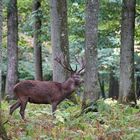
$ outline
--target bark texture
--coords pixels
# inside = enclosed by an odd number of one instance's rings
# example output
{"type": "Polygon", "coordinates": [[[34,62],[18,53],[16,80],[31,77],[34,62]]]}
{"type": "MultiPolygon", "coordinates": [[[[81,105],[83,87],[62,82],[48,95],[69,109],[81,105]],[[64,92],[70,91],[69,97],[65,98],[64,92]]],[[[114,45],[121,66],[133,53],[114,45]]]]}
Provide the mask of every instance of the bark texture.
{"type": "Polygon", "coordinates": [[[2,20],[3,22],[2,17],[2,6],[3,8],[2,0],[0,0],[0,139],[4,140],[8,140],[7,134],[3,125],[1,111],[1,94],[2,90],[1,92],[2,87],[1,89],[2,85],[2,20]]]}
{"type": "Polygon", "coordinates": [[[33,6],[34,22],[34,28],[33,26],[34,30],[34,48],[35,64],[35,78],[36,80],[40,80],[44,79],[42,77],[42,58],[41,43],[41,19],[40,10],[39,12],[41,5],[41,4],[40,0],[34,0],[33,2],[33,6]]]}
{"type": "Polygon", "coordinates": [[[118,78],[113,75],[115,75],[113,71],[113,70],[110,71],[110,75],[109,88],[109,98],[116,99],[118,99],[119,91],[119,85],[118,78]]]}
{"type": "Polygon", "coordinates": [[[1,101],[2,87],[2,0],[0,0],[0,101],[1,101]]]}
{"type": "Polygon", "coordinates": [[[99,75],[101,74],[98,74],[98,79],[101,93],[103,99],[104,98],[105,100],[106,97],[105,92],[105,88],[104,79],[101,79],[103,78],[99,75]]]}
{"type": "Polygon", "coordinates": [[[130,101],[132,101],[136,102],[135,90],[134,83],[134,36],[135,18],[135,9],[136,1],[134,0],[123,0],[122,11],[122,15],[121,32],[121,51],[120,68],[120,78],[119,95],[119,101],[122,102],[126,103],[130,101]]]}
{"type": "Polygon", "coordinates": [[[51,0],[51,41],[52,49],[53,73],[53,80],[58,82],[62,82],[66,80],[68,76],[68,72],[63,68],[54,60],[56,57],[61,55],[62,57],[62,61],[64,61],[64,57],[68,66],[69,64],[69,56],[68,39],[68,35],[67,18],[67,1],[65,0],[51,0]]]}
{"type": "Polygon", "coordinates": [[[85,58],[86,62],[85,71],[85,80],[84,78],[85,85],[84,94],[83,103],[83,107],[91,103],[92,102],[96,101],[99,97],[99,90],[98,79],[97,62],[97,43],[98,37],[97,39],[98,33],[97,34],[98,28],[98,19],[99,1],[97,0],[87,0],[86,7],[86,26],[85,24],[86,31],[85,29],[86,41],[85,58]]]}
{"type": "Polygon", "coordinates": [[[6,86],[6,94],[7,94],[9,99],[12,98],[13,98],[13,86],[16,84],[17,80],[17,76],[18,60],[18,24],[17,7],[17,0],[10,0],[8,3],[7,16],[8,24],[7,22],[8,30],[7,42],[8,63],[7,71],[6,86]]]}
{"type": "Polygon", "coordinates": [[[136,95],[139,100],[140,97],[140,78],[139,74],[136,78],[136,95]]]}

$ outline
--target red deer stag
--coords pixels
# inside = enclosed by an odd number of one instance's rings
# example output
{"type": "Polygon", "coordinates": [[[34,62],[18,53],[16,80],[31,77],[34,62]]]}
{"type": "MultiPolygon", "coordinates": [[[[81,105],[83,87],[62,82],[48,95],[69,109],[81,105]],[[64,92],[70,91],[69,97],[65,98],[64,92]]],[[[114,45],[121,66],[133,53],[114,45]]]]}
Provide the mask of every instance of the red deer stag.
{"type": "Polygon", "coordinates": [[[52,81],[46,81],[28,80],[22,81],[16,84],[14,88],[14,92],[17,98],[17,102],[10,107],[10,116],[19,106],[20,108],[20,114],[23,120],[24,118],[24,114],[27,103],[28,102],[38,104],[51,104],[52,108],[52,112],[54,112],[56,109],[58,104],[73,93],[74,90],[75,92],[76,87],[77,87],[84,81],[81,79],[81,75],[83,68],[84,70],[84,65],[82,65],[82,67],[78,72],[77,70],[77,66],[75,70],[72,69],[71,66],[67,67],[69,66],[65,65],[67,63],[62,63],[61,59],[57,57],[55,60],[65,69],[71,72],[71,76],[65,81],[62,83],[60,83],[52,81]]]}

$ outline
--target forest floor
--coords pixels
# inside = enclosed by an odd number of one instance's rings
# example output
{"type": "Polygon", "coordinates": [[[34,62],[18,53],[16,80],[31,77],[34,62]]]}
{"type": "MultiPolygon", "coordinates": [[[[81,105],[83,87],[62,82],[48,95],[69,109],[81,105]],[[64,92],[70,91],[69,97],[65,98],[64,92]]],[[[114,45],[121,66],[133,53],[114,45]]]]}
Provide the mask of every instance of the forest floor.
{"type": "Polygon", "coordinates": [[[98,109],[98,112],[90,112],[86,111],[86,113],[81,114],[80,110],[82,106],[76,105],[69,101],[64,101],[59,105],[54,118],[52,117],[51,110],[51,105],[41,105],[29,104],[27,105],[25,117],[26,117],[26,121],[22,120],[19,114],[19,108],[14,112],[12,116],[8,115],[10,105],[5,101],[2,102],[2,113],[3,117],[2,117],[6,131],[10,140],[139,140],[140,138],[140,109],[139,109],[125,105],[118,104],[117,101],[113,101],[110,99],[103,100],[99,100],[97,105],[98,109]]]}

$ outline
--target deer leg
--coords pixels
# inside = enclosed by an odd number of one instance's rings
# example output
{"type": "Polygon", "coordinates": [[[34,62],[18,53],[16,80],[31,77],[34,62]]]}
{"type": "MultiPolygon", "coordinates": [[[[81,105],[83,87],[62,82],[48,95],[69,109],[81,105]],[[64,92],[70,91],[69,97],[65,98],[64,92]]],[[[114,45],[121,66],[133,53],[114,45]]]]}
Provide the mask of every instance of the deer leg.
{"type": "Polygon", "coordinates": [[[24,120],[25,116],[25,109],[27,104],[27,100],[25,101],[21,101],[20,112],[20,114],[23,120],[24,120]]]}
{"type": "Polygon", "coordinates": [[[55,111],[56,111],[57,107],[57,103],[52,103],[52,112],[53,116],[55,111]]]}
{"type": "Polygon", "coordinates": [[[10,111],[9,113],[11,116],[13,112],[20,106],[20,102],[18,101],[10,107],[10,111]]]}

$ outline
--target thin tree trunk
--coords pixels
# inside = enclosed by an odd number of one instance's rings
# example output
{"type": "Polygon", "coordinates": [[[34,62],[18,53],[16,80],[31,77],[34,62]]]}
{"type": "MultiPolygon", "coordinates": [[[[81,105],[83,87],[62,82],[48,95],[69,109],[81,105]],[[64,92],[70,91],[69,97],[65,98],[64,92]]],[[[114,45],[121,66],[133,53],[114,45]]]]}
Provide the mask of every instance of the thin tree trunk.
{"type": "Polygon", "coordinates": [[[86,7],[86,26],[85,24],[86,29],[85,34],[86,32],[86,43],[85,58],[86,62],[85,71],[85,80],[84,78],[85,83],[83,101],[83,108],[84,108],[90,104],[94,102],[98,99],[99,99],[99,91],[98,78],[97,61],[97,43],[98,37],[97,39],[98,33],[97,34],[98,28],[98,19],[99,1],[97,0],[87,0],[86,7]]]}
{"type": "MultiPolygon", "coordinates": [[[[5,85],[6,85],[6,74],[4,74],[2,73],[2,80],[1,81],[2,82],[2,87],[1,87],[2,94],[1,95],[3,99],[5,95],[4,93],[5,93],[5,85]]],[[[2,72],[2,71],[1,71],[2,72]]]]}
{"type": "Polygon", "coordinates": [[[119,91],[119,84],[118,80],[114,75],[114,74],[113,70],[110,71],[110,75],[109,88],[109,98],[116,99],[118,99],[119,91]]]}
{"type": "Polygon", "coordinates": [[[134,101],[136,104],[136,99],[134,81],[134,37],[135,19],[135,9],[136,1],[134,0],[123,0],[122,13],[121,33],[121,50],[120,67],[120,77],[119,94],[119,101],[124,103],[128,103],[130,101],[134,101]]]}
{"type": "Polygon", "coordinates": [[[40,0],[34,0],[33,3],[33,14],[35,15],[34,18],[34,47],[35,63],[35,79],[37,80],[41,80],[43,79],[42,74],[42,58],[41,43],[41,19],[40,10],[39,12],[41,5],[41,4],[40,0]]]}
{"type": "Polygon", "coordinates": [[[139,74],[136,78],[136,95],[139,100],[140,97],[140,78],[139,74]]]}
{"type": "Polygon", "coordinates": [[[101,77],[98,73],[98,79],[100,87],[102,98],[106,99],[104,98],[106,98],[105,92],[105,89],[104,80],[101,80],[101,77]]]}
{"type": "Polygon", "coordinates": [[[18,23],[17,6],[17,0],[10,0],[8,3],[7,15],[8,25],[7,24],[8,28],[8,35],[7,39],[8,59],[7,76],[6,81],[6,94],[8,95],[8,99],[10,99],[14,97],[13,92],[13,88],[17,81],[18,75],[17,77],[18,61],[18,23]]]}
{"type": "Polygon", "coordinates": [[[2,0],[0,0],[0,99],[1,101],[2,87],[2,25],[3,27],[2,20],[3,22],[2,17],[2,0]]]}
{"type": "Polygon", "coordinates": [[[56,57],[61,55],[62,61],[66,60],[67,65],[69,65],[69,52],[68,39],[67,14],[67,1],[65,0],[51,0],[51,41],[52,49],[53,73],[53,80],[58,82],[62,82],[66,80],[68,76],[68,72],[63,68],[54,60],[56,57]]]}

